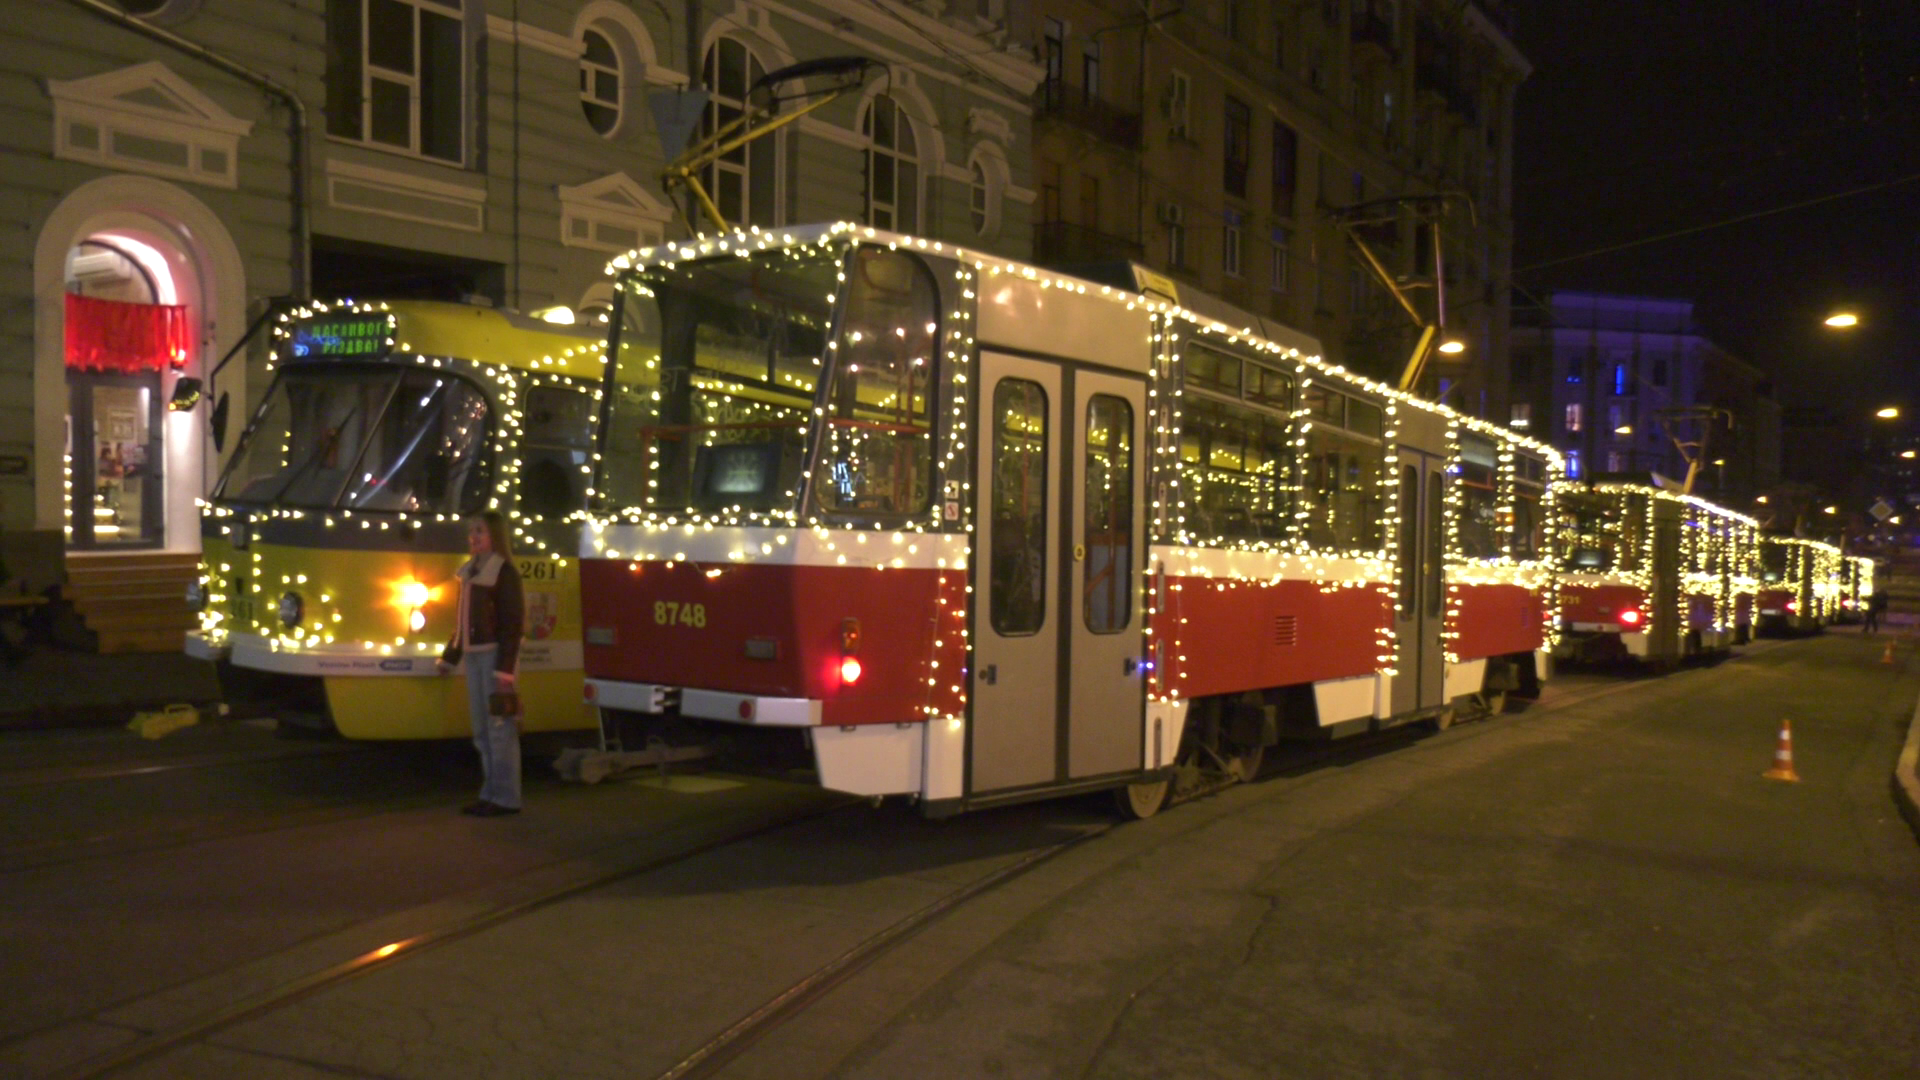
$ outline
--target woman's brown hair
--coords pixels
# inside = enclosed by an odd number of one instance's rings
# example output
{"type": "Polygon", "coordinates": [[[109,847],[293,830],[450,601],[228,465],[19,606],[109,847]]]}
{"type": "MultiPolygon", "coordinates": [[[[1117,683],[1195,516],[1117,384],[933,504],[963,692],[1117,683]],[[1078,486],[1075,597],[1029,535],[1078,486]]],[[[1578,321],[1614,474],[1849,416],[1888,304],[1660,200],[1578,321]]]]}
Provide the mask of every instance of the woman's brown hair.
{"type": "Polygon", "coordinates": [[[503,514],[497,510],[485,510],[472,515],[471,520],[481,523],[486,529],[489,537],[491,550],[505,558],[512,559],[509,529],[503,514]]]}

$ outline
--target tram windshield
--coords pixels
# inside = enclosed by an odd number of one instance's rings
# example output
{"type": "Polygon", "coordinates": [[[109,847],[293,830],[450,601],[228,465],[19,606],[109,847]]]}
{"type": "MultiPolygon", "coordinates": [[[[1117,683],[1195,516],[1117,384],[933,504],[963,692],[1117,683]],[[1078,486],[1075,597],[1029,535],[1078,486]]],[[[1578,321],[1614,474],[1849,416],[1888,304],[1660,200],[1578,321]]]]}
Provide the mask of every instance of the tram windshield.
{"type": "Polygon", "coordinates": [[[302,508],[461,514],[479,509],[486,501],[491,461],[486,447],[490,413],[484,394],[463,379],[441,370],[385,365],[326,363],[285,367],[240,442],[214,496],[221,500],[302,508]]]}
{"type": "Polygon", "coordinates": [[[1786,545],[1772,542],[1763,542],[1760,549],[1761,561],[1761,577],[1764,582],[1775,583],[1784,580],[1788,563],[1786,545]]]}
{"type": "Polygon", "coordinates": [[[1583,493],[1572,493],[1562,497],[1559,503],[1563,522],[1555,537],[1562,567],[1566,569],[1602,572],[1638,570],[1645,495],[1612,496],[1583,493]]]}

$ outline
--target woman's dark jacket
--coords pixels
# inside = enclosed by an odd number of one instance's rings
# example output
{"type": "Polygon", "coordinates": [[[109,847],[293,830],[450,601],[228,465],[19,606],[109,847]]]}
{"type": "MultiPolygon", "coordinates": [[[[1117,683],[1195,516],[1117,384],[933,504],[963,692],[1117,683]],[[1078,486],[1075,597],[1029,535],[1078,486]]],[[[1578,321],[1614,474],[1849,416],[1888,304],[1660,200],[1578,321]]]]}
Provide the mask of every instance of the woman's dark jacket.
{"type": "Polygon", "coordinates": [[[456,572],[464,595],[459,598],[465,625],[458,626],[442,657],[449,663],[457,663],[464,648],[497,644],[495,671],[505,674],[515,673],[524,630],[524,602],[521,578],[512,560],[493,552],[483,557],[470,560],[456,572]]]}

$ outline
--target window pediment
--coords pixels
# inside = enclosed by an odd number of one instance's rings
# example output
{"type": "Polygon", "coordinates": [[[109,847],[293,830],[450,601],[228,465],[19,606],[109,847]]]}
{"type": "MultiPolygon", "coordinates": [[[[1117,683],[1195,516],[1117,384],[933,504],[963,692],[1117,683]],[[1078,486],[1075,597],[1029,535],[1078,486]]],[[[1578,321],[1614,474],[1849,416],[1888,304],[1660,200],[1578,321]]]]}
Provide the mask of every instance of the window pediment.
{"type": "Polygon", "coordinates": [[[77,80],[49,80],[47,86],[54,103],[54,154],[59,158],[230,188],[237,187],[237,141],[251,132],[254,123],[235,116],[157,60],[77,80]]]}
{"type": "Polygon", "coordinates": [[[562,210],[561,239],[565,246],[620,252],[661,243],[673,210],[626,173],[618,172],[581,185],[557,187],[562,210]]]}

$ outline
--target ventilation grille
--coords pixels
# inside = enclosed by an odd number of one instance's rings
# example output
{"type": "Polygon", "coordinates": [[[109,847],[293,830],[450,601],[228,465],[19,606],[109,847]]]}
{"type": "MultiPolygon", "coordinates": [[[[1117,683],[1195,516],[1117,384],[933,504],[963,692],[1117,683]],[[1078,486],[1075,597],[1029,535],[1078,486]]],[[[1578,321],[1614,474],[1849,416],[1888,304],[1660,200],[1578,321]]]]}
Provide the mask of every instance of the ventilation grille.
{"type": "Polygon", "coordinates": [[[1297,616],[1289,614],[1285,615],[1276,615],[1273,620],[1273,644],[1280,647],[1291,647],[1297,644],[1298,636],[1297,616]]]}

